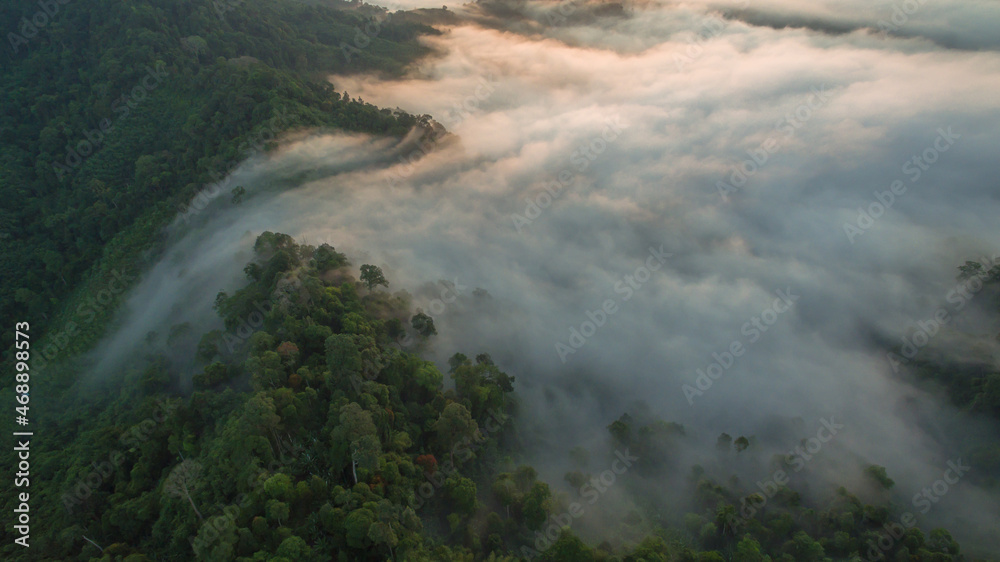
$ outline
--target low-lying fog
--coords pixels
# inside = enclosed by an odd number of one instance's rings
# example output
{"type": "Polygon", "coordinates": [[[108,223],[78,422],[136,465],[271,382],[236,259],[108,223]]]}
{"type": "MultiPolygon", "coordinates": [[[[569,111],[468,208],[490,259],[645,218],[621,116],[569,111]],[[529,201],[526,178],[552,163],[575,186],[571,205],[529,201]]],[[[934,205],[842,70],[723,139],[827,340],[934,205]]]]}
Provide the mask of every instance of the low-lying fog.
{"type": "MultiPolygon", "coordinates": [[[[429,354],[442,364],[453,352],[487,352],[516,379],[532,457],[549,480],[560,481],[569,448],[603,442],[607,425],[627,409],[682,423],[707,452],[720,432],[758,437],[762,460],[815,434],[823,418],[844,424],[831,449],[807,466],[814,476],[851,487],[865,462],[885,465],[903,499],[932,484],[971,438],[996,428],[958,414],[941,394],[917,390],[885,355],[943,307],[951,319],[926,348],[959,350],[957,332],[991,342],[998,329],[994,318],[980,313],[996,295],[959,285],[956,267],[968,259],[993,259],[1000,250],[996,164],[1000,145],[1000,61],[996,48],[1000,10],[995,2],[912,2],[893,20],[894,4],[861,2],[638,3],[618,11],[580,3],[450,6],[462,22],[427,42],[441,53],[417,65],[407,79],[387,80],[369,76],[330,77],[337,89],[378,105],[432,116],[454,135],[425,152],[387,140],[316,132],[288,140],[278,152],[242,165],[229,185],[245,185],[249,198],[234,207],[225,195],[172,228],[172,245],[136,290],[122,328],[103,348],[105,370],[147,333],[184,320],[207,326],[215,293],[238,285],[254,239],[264,230],[284,232],[310,244],[329,242],[358,265],[381,265],[394,290],[408,289],[434,317],[439,333],[429,354]],[[456,284],[462,297],[442,307],[432,304],[433,292],[420,289],[442,279],[456,284]],[[883,34],[879,20],[896,26],[883,34]]],[[[958,540],[996,546],[1000,504],[968,480],[917,520],[924,527],[949,523],[958,540]]],[[[996,348],[985,343],[975,348],[987,358],[996,348]]]]}

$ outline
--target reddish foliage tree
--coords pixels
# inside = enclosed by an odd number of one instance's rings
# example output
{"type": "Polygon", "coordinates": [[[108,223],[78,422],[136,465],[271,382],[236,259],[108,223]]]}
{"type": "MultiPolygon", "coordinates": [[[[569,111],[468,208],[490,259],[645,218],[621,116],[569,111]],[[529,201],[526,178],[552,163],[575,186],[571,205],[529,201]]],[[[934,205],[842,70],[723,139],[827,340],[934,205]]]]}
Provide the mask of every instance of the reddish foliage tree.
{"type": "Polygon", "coordinates": [[[282,356],[282,358],[286,359],[297,356],[299,352],[297,345],[293,342],[285,341],[278,346],[276,350],[278,354],[282,356]]]}
{"type": "Polygon", "coordinates": [[[430,454],[424,454],[426,455],[421,455],[416,458],[415,462],[425,470],[429,474],[434,474],[437,468],[438,463],[434,455],[430,454]]]}

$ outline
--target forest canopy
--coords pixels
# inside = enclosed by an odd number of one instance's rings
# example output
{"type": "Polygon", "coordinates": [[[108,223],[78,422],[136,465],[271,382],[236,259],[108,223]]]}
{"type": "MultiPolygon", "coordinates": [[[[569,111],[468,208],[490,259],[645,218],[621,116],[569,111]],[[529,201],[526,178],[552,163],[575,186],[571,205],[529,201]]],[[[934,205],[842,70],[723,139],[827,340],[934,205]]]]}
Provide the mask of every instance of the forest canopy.
{"type": "MultiPolygon", "coordinates": [[[[254,245],[255,257],[245,269],[248,284],[232,294],[219,293],[215,305],[226,330],[183,336],[200,338],[194,372],[155,352],[132,369],[110,377],[82,400],[67,389],[55,405],[60,415],[46,417],[38,430],[48,436],[36,448],[35,518],[46,522],[32,538],[35,559],[134,561],[164,559],[300,561],[313,560],[442,560],[661,561],[753,560],[812,561],[870,558],[869,551],[898,560],[960,560],[959,546],[944,529],[925,534],[884,499],[870,504],[842,487],[820,505],[809,505],[780,474],[792,474],[790,459],[777,459],[774,482],[750,490],[736,481],[716,482],[702,466],[690,466],[691,501],[671,506],[637,503],[610,531],[615,538],[592,547],[575,535],[571,524],[612,485],[623,486],[640,499],[648,478],[656,479],[688,437],[682,425],[628,413],[608,424],[605,448],[572,451],[578,468],[564,476],[576,493],[559,492],[522,458],[515,380],[486,353],[452,355],[446,373],[398,345],[408,324],[420,314],[410,310],[406,293],[391,294],[372,282],[356,278],[349,258],[332,247],[301,245],[285,234],[264,232],[254,245]]],[[[715,445],[721,462],[754,452],[754,437],[721,435],[715,445]]],[[[871,486],[886,490],[893,486],[883,467],[871,466],[871,486]]],[[[4,559],[23,559],[24,551],[8,544],[3,547],[4,559]]],[[[5,506],[12,507],[13,494],[4,493],[5,506]]]]}
{"type": "MultiPolygon", "coordinates": [[[[861,479],[832,486],[797,471],[802,457],[791,453],[765,459],[757,436],[734,431],[709,438],[639,407],[599,421],[605,430],[586,446],[566,442],[571,469],[564,471],[538,461],[526,444],[539,432],[526,420],[518,393],[532,376],[490,356],[491,340],[471,349],[445,349],[447,361],[431,362],[424,351],[445,341],[446,323],[436,312],[419,309],[404,288],[420,282],[360,261],[328,244],[313,246],[282,232],[250,231],[239,288],[207,287],[214,297],[215,330],[184,323],[145,335],[147,344],[132,350],[127,365],[84,380],[94,345],[114,327],[115,313],[141,274],[163,253],[166,229],[206,186],[224,179],[240,161],[273,150],[290,132],[336,130],[399,139],[432,119],[366,103],[328,82],[330,74],[372,73],[396,76],[432,52],[418,39],[439,33],[416,16],[356,2],[277,0],[76,0],[3,4],[0,132],[0,321],[5,327],[30,318],[33,336],[32,429],[45,438],[32,443],[32,530],[30,551],[7,540],[0,548],[3,560],[150,561],[154,560],[327,561],[685,561],[970,560],[948,529],[918,526],[889,469],[859,461],[861,479]],[[770,478],[740,480],[733,466],[765,466],[770,478]],[[704,463],[687,463],[682,450],[710,451],[704,463]],[[667,501],[654,492],[681,482],[683,491],[667,501]]],[[[944,391],[961,412],[1000,419],[1000,375],[988,361],[949,362],[929,353],[907,361],[899,375],[933,392],[944,391]]],[[[965,477],[993,490],[1000,467],[1000,440],[957,445],[977,469],[965,477]]],[[[959,268],[958,279],[978,281],[996,295],[1000,267],[969,261],[959,268]]],[[[247,188],[226,184],[222,202],[237,207],[249,196],[247,188]]],[[[8,485],[0,497],[9,514],[20,501],[8,485]]],[[[18,466],[16,452],[7,449],[3,466],[18,466]]],[[[509,7],[490,2],[483,10],[507,14],[509,7]]]]}
{"type": "Polygon", "coordinates": [[[158,230],[184,209],[202,186],[225,177],[238,162],[272,147],[280,133],[301,127],[338,129],[401,136],[419,123],[415,116],[376,107],[336,91],[326,79],[330,74],[369,71],[397,73],[409,62],[427,53],[415,38],[437,31],[376,7],[342,2],[189,1],[147,0],[126,3],[98,0],[54,4],[58,12],[50,18],[34,3],[7,3],[0,7],[0,21],[10,33],[2,48],[3,111],[0,116],[0,241],[0,320],[5,325],[30,315],[40,328],[49,324],[55,314],[74,307],[64,301],[74,293],[98,293],[109,274],[138,274],[140,254],[155,242],[158,230]],[[48,23],[32,35],[30,24],[39,12],[48,23]],[[356,48],[356,31],[367,27],[373,36],[362,34],[364,49],[356,48]]]}

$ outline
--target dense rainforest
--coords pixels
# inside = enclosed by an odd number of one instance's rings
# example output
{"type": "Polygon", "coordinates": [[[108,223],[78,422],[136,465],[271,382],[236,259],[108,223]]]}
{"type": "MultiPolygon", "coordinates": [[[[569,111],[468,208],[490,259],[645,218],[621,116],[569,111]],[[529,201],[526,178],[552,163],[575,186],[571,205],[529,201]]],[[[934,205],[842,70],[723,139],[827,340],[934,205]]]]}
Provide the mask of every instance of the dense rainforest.
{"type": "Polygon", "coordinates": [[[399,136],[419,123],[414,116],[379,108],[335,91],[325,78],[332,72],[380,71],[393,74],[428,50],[416,44],[416,36],[435,31],[371,6],[338,2],[194,1],[148,0],[127,3],[99,0],[83,2],[54,2],[51,17],[36,3],[5,3],[0,9],[5,38],[0,61],[3,100],[0,115],[0,241],[0,320],[5,325],[30,315],[40,328],[48,325],[73,290],[102,285],[113,270],[127,276],[140,270],[136,257],[153,242],[158,229],[184,208],[203,185],[224,177],[239,161],[268,149],[280,133],[302,127],[327,127],[399,136]]]}
{"type": "MultiPolygon", "coordinates": [[[[48,3],[3,5],[0,15],[6,35],[1,73],[4,101],[0,121],[0,318],[4,327],[29,318],[34,336],[58,350],[33,382],[33,429],[45,437],[32,443],[32,529],[29,550],[14,544],[11,525],[4,526],[3,560],[504,561],[682,561],[967,560],[948,530],[912,527],[883,467],[869,466],[865,494],[839,487],[819,502],[804,499],[784,477],[766,486],[714,477],[719,467],[676,466],[674,451],[692,439],[681,425],[633,411],[608,421],[605,447],[576,451],[564,485],[543,481],[522,451],[516,381],[483,350],[455,350],[446,372],[420,357],[421,342],[434,341],[434,319],[412,307],[407,294],[388,290],[397,283],[369,264],[353,264],[332,246],[308,246],[279,233],[259,233],[241,290],[219,294],[215,305],[224,328],[201,334],[179,325],[162,342],[137,351],[133,365],[97,381],[76,379],[86,364],[78,357],[102,336],[128,281],[70,338],[58,339],[56,332],[112,277],[134,278],[157,250],[161,231],[206,183],[223,178],[239,161],[273,147],[279,134],[292,130],[333,128],[399,137],[425,122],[425,118],[368,104],[328,85],[326,75],[357,71],[395,73],[429,52],[415,40],[434,31],[408,16],[357,3],[244,0],[148,0],[48,3]],[[622,518],[608,520],[600,543],[572,530],[584,507],[592,517],[609,478],[637,499],[622,518]],[[666,506],[643,490],[667,468],[685,473],[690,497],[666,506]],[[196,348],[193,358],[170,355],[173,346],[196,348]],[[402,337],[419,342],[412,350],[398,345],[402,337]]],[[[1000,418],[1000,376],[983,365],[940,365],[928,360],[913,363],[919,379],[944,386],[961,408],[1000,418]]],[[[720,466],[755,453],[754,437],[721,435],[714,445],[720,466]]],[[[1000,446],[974,451],[975,464],[992,473],[1000,463],[1000,446]]],[[[995,287],[1000,274],[973,263],[959,272],[995,287]]],[[[2,493],[3,511],[11,514],[19,501],[8,485],[2,493]]],[[[774,473],[785,475],[794,459],[775,458],[774,473]]],[[[2,457],[5,470],[18,464],[9,446],[2,457]]],[[[0,396],[9,405],[13,395],[6,386],[0,396]]]]}
{"type": "MultiPolygon", "coordinates": [[[[409,310],[406,292],[391,293],[381,286],[393,283],[372,266],[363,266],[360,281],[347,258],[332,247],[300,245],[286,235],[265,232],[256,240],[254,260],[245,267],[248,285],[232,294],[220,293],[215,304],[226,328],[199,335],[181,333],[174,338],[197,338],[197,371],[188,381],[164,350],[148,350],[144,363],[86,389],[78,387],[47,407],[63,412],[41,423],[45,436],[32,452],[36,526],[30,556],[9,541],[3,546],[5,559],[90,560],[531,560],[798,560],[856,559],[888,531],[900,533],[883,553],[897,560],[954,560],[960,549],[947,531],[901,527],[890,503],[868,504],[841,487],[824,505],[808,506],[787,486],[747,493],[738,482],[714,483],[699,466],[690,467],[690,484],[696,491],[688,505],[636,505],[598,547],[588,546],[569,528],[575,514],[604,491],[606,475],[634,470],[637,477],[620,480],[641,498],[642,476],[657,477],[686,433],[682,425],[625,415],[609,424],[607,450],[573,451],[580,468],[565,475],[579,496],[556,493],[519,456],[515,380],[483,353],[472,358],[457,352],[449,362],[449,386],[436,366],[397,345],[407,335],[422,341],[434,337],[433,318],[409,310]]],[[[722,459],[753,452],[753,438],[721,436],[716,446],[722,459]]],[[[888,490],[893,484],[880,467],[870,467],[873,487],[888,490]]],[[[5,509],[14,501],[5,493],[5,509]]]]}

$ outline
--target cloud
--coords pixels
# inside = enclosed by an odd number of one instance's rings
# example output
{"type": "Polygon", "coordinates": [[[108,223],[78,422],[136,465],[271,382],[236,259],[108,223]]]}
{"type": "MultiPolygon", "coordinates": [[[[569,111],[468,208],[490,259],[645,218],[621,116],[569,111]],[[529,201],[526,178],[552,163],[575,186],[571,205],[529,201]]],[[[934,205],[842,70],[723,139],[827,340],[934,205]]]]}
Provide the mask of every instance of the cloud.
{"type": "MultiPolygon", "coordinates": [[[[395,289],[455,278],[492,296],[460,299],[434,320],[439,333],[430,355],[442,363],[452,352],[486,352],[517,378],[534,450],[549,453],[592,441],[612,420],[641,400],[654,416],[684,424],[708,446],[720,432],[761,436],[762,447],[786,451],[825,415],[851,420],[852,428],[813,469],[840,484],[862,461],[885,465],[901,490],[924,486],[970,435],[986,435],[991,425],[956,412],[937,396],[897,376],[885,359],[886,346],[941,306],[960,262],[996,252],[1000,231],[994,160],[1000,145],[1000,55],[986,25],[997,20],[995,2],[926,3],[887,39],[866,30],[892,14],[892,4],[845,4],[755,3],[752,17],[737,4],[689,2],[678,4],[631,4],[623,14],[585,14],[556,27],[539,25],[540,3],[517,4],[520,15],[505,30],[495,12],[469,7],[465,22],[425,41],[441,54],[418,63],[407,77],[334,76],[335,87],[378,105],[443,118],[474,99],[450,125],[451,139],[407,161],[413,146],[359,136],[317,134],[292,138],[274,155],[247,163],[234,174],[250,196],[236,208],[219,199],[194,226],[176,227],[171,244],[133,296],[123,326],[104,350],[127,350],[147,330],[188,317],[207,323],[215,292],[237,286],[254,237],[265,229],[331,243],[356,261],[382,265],[395,289]],[[720,352],[747,335],[742,327],[790,286],[801,296],[692,407],[681,390],[720,352]],[[564,365],[554,347],[606,299],[622,297],[614,287],[661,245],[673,256],[564,365]],[[909,190],[853,245],[842,228],[898,178],[909,190]],[[904,167],[949,126],[961,138],[912,182],[904,167]],[[574,177],[532,223],[519,232],[512,220],[566,169],[574,177]],[[771,137],[778,146],[725,201],[716,187],[771,137]],[[604,130],[610,118],[620,120],[624,131],[581,169],[578,155],[604,130]],[[806,422],[803,435],[773,429],[797,418],[806,422]],[[830,95],[819,107],[808,102],[817,89],[830,95]]],[[[985,530],[998,522],[997,508],[970,478],[926,517],[977,517],[985,530]]],[[[990,537],[970,524],[954,530],[958,537],[981,542],[990,537]]],[[[988,331],[990,316],[955,330],[988,331]]],[[[560,461],[539,455],[555,475],[560,461]]]]}

